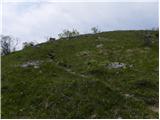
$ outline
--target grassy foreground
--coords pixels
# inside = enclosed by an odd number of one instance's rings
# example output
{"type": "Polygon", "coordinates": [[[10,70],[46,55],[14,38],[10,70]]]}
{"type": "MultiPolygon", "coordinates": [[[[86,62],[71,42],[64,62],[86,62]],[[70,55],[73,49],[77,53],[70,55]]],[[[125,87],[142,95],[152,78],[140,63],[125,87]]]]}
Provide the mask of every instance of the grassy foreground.
{"type": "Polygon", "coordinates": [[[20,51],[2,57],[1,82],[2,85],[1,90],[2,106],[1,117],[4,118],[158,118],[159,90],[159,81],[158,77],[159,73],[158,56],[158,37],[156,37],[157,31],[149,31],[152,36],[152,44],[150,47],[144,46],[143,31],[115,31],[113,32],[105,32],[96,34],[84,35],[68,39],[66,38],[58,40],[54,42],[48,42],[40,44],[34,47],[30,47],[20,51]],[[122,65],[116,68],[114,64],[120,64],[122,65]]]}

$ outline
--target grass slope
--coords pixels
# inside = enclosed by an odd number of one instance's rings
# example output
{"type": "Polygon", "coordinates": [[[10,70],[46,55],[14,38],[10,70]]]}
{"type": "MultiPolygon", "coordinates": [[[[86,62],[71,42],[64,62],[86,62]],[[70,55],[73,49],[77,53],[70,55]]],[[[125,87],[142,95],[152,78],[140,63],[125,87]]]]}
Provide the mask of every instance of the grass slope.
{"type": "Polygon", "coordinates": [[[158,82],[158,39],[155,31],[148,31],[151,33],[153,42],[151,47],[145,47],[142,35],[143,31],[115,31],[113,32],[105,32],[92,35],[83,35],[68,39],[63,39],[53,42],[48,42],[16,52],[10,54],[2,57],[2,89],[1,87],[2,95],[2,113],[1,111],[2,118],[158,118],[158,112],[155,111],[158,109],[158,82]],[[119,68],[112,68],[106,67],[114,62],[124,63],[127,66],[119,68]],[[27,67],[22,67],[22,65],[30,61],[30,62],[39,61],[39,68],[35,68],[31,65],[27,67]]]}

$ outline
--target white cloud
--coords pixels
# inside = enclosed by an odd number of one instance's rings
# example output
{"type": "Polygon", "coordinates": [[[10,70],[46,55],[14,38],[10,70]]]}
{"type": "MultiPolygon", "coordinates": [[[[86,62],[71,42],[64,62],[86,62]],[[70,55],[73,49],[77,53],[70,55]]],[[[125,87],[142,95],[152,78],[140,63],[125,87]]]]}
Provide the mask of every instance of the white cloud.
{"type": "Polygon", "coordinates": [[[88,3],[84,2],[78,3],[67,3],[63,2],[59,3],[55,2],[42,3],[38,2],[32,3],[28,2],[22,3],[17,2],[13,3],[3,3],[3,34],[11,34],[15,36],[20,38],[21,42],[27,41],[31,41],[35,40],[41,42],[45,40],[44,37],[47,36],[55,36],[59,33],[64,29],[68,29],[77,28],[81,33],[85,32],[89,32],[90,27],[98,25],[102,30],[128,29],[143,29],[158,26],[158,7],[157,3],[105,3],[88,3]]]}
{"type": "Polygon", "coordinates": [[[1,0],[6,3],[7,2],[33,2],[31,3],[36,2],[158,2],[158,0],[1,0]]]}

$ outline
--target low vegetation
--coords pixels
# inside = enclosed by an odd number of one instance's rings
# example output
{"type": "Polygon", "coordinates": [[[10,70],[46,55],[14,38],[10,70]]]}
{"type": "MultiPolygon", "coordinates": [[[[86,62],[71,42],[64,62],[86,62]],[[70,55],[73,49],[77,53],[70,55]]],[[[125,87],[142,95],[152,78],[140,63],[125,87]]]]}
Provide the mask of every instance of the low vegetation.
{"type": "Polygon", "coordinates": [[[122,31],[104,32],[93,34],[80,35],[77,37],[61,38],[53,42],[48,42],[37,45],[40,47],[27,47],[27,48],[2,57],[2,89],[1,87],[2,95],[2,118],[109,118],[149,118],[158,118],[159,90],[159,79],[158,52],[159,48],[157,31],[147,31],[151,36],[151,43],[149,45],[144,45],[144,38],[143,36],[146,31],[141,30],[137,31],[122,31]]]}
{"type": "Polygon", "coordinates": [[[66,29],[64,30],[63,31],[63,32],[59,34],[58,33],[59,38],[67,38],[74,37],[79,35],[79,32],[75,29],[74,29],[71,31],[66,29]]]}

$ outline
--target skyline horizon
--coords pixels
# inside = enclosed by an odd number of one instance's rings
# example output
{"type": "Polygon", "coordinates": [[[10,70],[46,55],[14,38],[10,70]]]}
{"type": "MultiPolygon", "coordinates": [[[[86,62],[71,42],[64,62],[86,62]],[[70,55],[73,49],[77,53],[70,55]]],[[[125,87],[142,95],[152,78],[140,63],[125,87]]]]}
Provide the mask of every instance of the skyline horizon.
{"type": "Polygon", "coordinates": [[[33,3],[14,2],[12,3],[3,3],[3,10],[2,19],[3,23],[2,34],[11,35],[19,38],[21,46],[20,44],[18,48],[22,48],[22,42],[38,41],[40,43],[46,41],[46,38],[50,36],[58,38],[58,34],[62,32],[65,29],[70,29],[68,30],[76,29],[82,34],[90,33],[91,27],[98,26],[101,31],[127,30],[140,30],[151,29],[159,26],[158,9],[158,5],[156,2],[132,3],[127,2],[121,3],[116,2],[114,3],[107,2],[87,3],[83,2],[77,3],[68,2],[68,3],[59,2],[55,3],[49,3],[45,2],[33,3]]]}

